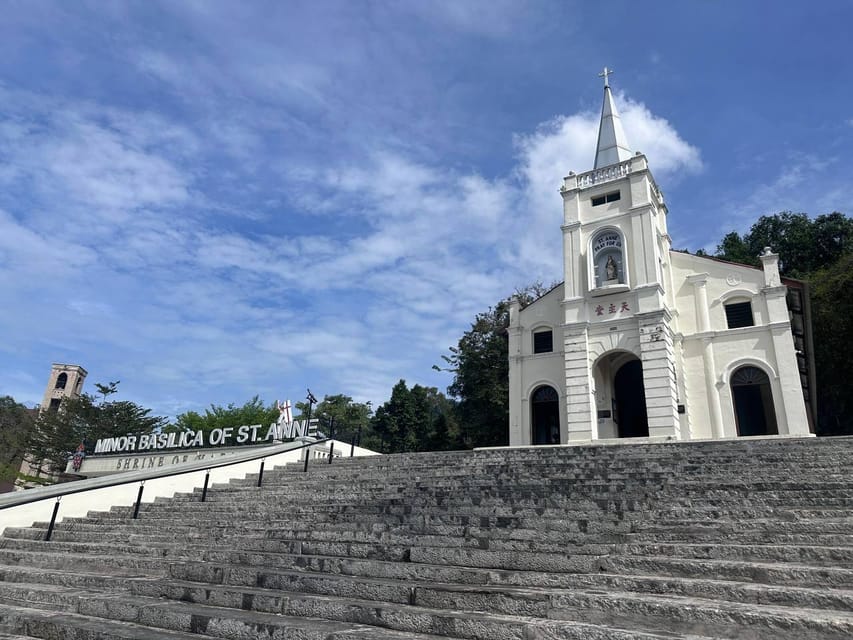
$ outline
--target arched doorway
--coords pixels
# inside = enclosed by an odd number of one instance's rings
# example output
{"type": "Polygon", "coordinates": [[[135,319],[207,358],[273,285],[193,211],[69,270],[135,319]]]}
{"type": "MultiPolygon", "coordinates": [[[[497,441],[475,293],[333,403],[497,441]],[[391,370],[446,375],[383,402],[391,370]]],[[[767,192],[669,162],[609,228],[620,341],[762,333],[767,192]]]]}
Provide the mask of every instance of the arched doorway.
{"type": "Polygon", "coordinates": [[[731,377],[731,388],[738,436],[776,435],[778,432],[770,382],[766,373],[757,367],[746,365],[735,370],[731,377]]]}
{"type": "Polygon", "coordinates": [[[531,397],[531,415],[532,441],[533,445],[550,444],[559,444],[560,437],[559,402],[559,397],[556,390],[552,387],[547,385],[543,385],[536,388],[531,397]]]}
{"type": "Polygon", "coordinates": [[[649,433],[645,393],[643,380],[642,363],[638,358],[627,362],[621,366],[615,374],[613,386],[614,394],[613,400],[614,410],[614,420],[617,425],[618,437],[622,438],[637,437],[648,437],[649,433]]]}

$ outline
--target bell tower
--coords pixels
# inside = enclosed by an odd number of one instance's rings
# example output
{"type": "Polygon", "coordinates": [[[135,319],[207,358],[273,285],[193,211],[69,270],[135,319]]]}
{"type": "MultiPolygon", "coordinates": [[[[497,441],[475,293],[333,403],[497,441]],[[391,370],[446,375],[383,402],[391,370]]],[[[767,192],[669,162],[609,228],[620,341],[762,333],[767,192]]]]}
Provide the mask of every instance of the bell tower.
{"type": "Polygon", "coordinates": [[[564,325],[567,429],[569,441],[630,436],[679,437],[678,398],[673,347],[673,314],[666,298],[671,289],[669,266],[670,239],[666,230],[666,205],[643,154],[631,151],[609,85],[610,70],[606,68],[599,76],[604,78],[604,93],[593,170],[581,174],[569,173],[560,189],[563,200],[564,325]],[[619,369],[636,360],[633,377],[619,389],[619,369]],[[643,400],[646,414],[629,428],[629,414],[639,414],[643,400]],[[624,399],[632,394],[631,404],[624,399]]]}
{"type": "Polygon", "coordinates": [[[63,398],[70,397],[76,397],[80,395],[84,381],[87,375],[87,371],[79,365],[58,363],[53,363],[48,383],[40,407],[42,411],[50,409],[54,410],[58,409],[63,398]]]}

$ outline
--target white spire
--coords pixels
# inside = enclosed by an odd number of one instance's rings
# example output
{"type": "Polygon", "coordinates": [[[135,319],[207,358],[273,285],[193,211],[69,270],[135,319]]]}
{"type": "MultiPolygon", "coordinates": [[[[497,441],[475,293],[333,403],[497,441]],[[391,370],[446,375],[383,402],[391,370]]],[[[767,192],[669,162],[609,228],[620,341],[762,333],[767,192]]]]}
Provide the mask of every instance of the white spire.
{"type": "Polygon", "coordinates": [[[618,113],[614,104],[609,84],[608,76],[614,72],[606,67],[599,76],[604,78],[604,94],[595,160],[593,169],[596,169],[628,160],[632,155],[625,136],[618,113]]]}

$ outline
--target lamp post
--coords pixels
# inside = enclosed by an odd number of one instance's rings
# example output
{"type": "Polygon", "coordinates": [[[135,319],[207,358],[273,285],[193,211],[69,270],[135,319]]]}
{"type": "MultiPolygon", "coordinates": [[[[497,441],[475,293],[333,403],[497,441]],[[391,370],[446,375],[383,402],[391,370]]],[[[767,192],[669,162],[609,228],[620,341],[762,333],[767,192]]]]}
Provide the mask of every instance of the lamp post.
{"type": "Polygon", "coordinates": [[[308,402],[307,425],[307,428],[310,429],[311,416],[313,405],[318,402],[316,398],[308,388],[307,393],[306,399],[308,402]]]}
{"type": "MultiPolygon", "coordinates": [[[[368,410],[368,415],[367,413],[368,422],[371,417],[372,411],[372,402],[368,400],[366,403],[368,410]]],[[[359,426],[357,441],[358,446],[360,446],[361,442],[362,429],[362,425],[359,426]]]]}
{"type": "MultiPolygon", "coordinates": [[[[311,415],[313,404],[318,403],[315,397],[309,389],[307,389],[307,394],[306,399],[308,402],[308,407],[306,427],[306,434],[310,427],[311,415]]],[[[310,446],[305,446],[305,459],[303,471],[307,471],[308,463],[310,455],[310,446]]]]}

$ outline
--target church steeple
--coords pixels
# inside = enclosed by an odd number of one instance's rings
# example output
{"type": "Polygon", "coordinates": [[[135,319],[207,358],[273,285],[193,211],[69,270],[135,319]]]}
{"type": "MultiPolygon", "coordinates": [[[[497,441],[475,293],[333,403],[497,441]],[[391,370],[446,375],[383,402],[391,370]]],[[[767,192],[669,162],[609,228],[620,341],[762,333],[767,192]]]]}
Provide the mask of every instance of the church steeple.
{"type": "Polygon", "coordinates": [[[608,76],[614,72],[606,68],[598,75],[604,78],[604,97],[599,128],[597,147],[594,165],[594,170],[603,167],[630,159],[632,154],[627,142],[620,118],[614,104],[609,84],[608,76]]]}

